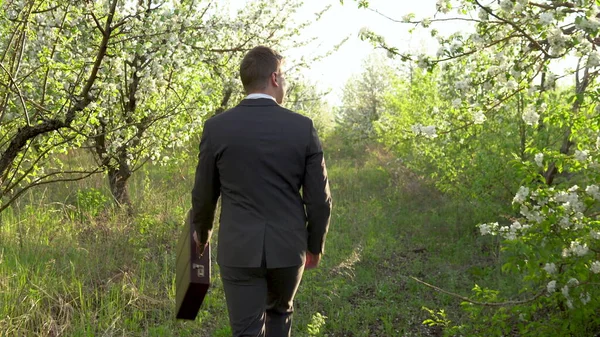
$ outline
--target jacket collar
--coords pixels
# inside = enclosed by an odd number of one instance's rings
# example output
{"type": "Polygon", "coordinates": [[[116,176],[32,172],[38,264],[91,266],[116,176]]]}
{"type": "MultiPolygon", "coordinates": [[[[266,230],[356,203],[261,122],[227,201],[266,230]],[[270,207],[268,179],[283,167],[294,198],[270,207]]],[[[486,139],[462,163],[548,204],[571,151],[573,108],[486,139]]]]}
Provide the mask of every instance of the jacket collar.
{"type": "Polygon", "coordinates": [[[256,99],[243,99],[239,104],[239,105],[244,106],[278,106],[278,103],[273,100],[269,98],[258,98],[256,99]]]}

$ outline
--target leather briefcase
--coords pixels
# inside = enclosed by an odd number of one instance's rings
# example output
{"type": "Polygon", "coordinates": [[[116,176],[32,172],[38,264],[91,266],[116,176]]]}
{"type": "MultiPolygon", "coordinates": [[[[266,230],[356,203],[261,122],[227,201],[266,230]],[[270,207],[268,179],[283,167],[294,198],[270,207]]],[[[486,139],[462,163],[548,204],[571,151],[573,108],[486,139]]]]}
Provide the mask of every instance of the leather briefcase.
{"type": "Polygon", "coordinates": [[[196,248],[196,244],[193,238],[194,229],[189,220],[187,215],[184,228],[177,244],[176,275],[176,319],[195,320],[197,314],[210,286],[211,269],[210,262],[210,245],[207,246],[202,257],[199,259],[196,248]]]}

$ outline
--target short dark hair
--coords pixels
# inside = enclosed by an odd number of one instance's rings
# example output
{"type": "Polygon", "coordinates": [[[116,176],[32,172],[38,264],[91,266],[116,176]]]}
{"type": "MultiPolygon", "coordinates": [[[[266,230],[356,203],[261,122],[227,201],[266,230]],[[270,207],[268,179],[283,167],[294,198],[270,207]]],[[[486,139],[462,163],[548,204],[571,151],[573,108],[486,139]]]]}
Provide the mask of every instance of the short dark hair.
{"type": "Polygon", "coordinates": [[[267,81],[273,72],[277,72],[279,70],[283,57],[271,48],[263,46],[257,46],[248,52],[244,57],[241,63],[240,70],[240,77],[245,90],[247,93],[252,91],[264,89],[266,86],[267,81]]]}

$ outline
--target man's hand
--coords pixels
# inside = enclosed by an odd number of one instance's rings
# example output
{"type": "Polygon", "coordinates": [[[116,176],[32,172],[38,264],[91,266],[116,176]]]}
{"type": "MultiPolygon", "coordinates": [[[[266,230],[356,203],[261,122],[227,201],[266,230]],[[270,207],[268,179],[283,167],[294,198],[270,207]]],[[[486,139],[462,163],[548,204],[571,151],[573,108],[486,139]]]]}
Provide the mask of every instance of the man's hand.
{"type": "Polygon", "coordinates": [[[321,258],[321,254],[313,254],[308,251],[307,250],[306,255],[305,270],[313,269],[314,268],[318,267],[321,258]]]}
{"type": "Polygon", "coordinates": [[[203,244],[200,241],[197,235],[197,233],[195,230],[193,234],[194,242],[195,240],[197,250],[198,258],[200,258],[202,257],[207,245],[208,245],[208,242],[203,244]]]}

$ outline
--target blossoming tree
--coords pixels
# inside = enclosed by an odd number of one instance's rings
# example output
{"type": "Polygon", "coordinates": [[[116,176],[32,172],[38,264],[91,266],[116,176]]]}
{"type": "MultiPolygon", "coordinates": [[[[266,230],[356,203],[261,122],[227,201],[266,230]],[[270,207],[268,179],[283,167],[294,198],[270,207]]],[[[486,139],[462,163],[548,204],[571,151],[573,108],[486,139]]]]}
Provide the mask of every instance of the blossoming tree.
{"type": "Polygon", "coordinates": [[[182,2],[166,0],[123,9],[118,15],[134,17],[125,28],[129,33],[113,43],[115,57],[110,58],[105,68],[104,93],[99,100],[97,117],[93,122],[94,126],[89,142],[93,148],[99,164],[107,173],[112,193],[118,204],[131,206],[127,183],[133,172],[143,166],[147,161],[162,162],[182,159],[181,151],[174,151],[188,144],[190,137],[199,131],[205,119],[229,106],[234,91],[238,89],[237,71],[242,54],[257,44],[268,44],[277,48],[287,41],[296,27],[282,27],[281,19],[292,15],[300,4],[290,0],[275,2],[259,1],[245,8],[233,18],[219,13],[227,13],[226,9],[211,2],[182,2]]]}
{"type": "Polygon", "coordinates": [[[96,101],[100,92],[97,85],[101,70],[106,60],[109,44],[115,36],[122,33],[122,28],[130,17],[115,18],[118,0],[105,1],[103,6],[93,7],[89,1],[77,6],[61,1],[23,1],[11,0],[0,2],[0,33],[0,212],[5,209],[28,188],[56,181],[81,179],[97,172],[94,168],[77,167],[73,168],[61,166],[57,160],[50,170],[43,164],[56,159],[53,155],[64,151],[75,144],[80,144],[86,139],[82,134],[91,115],[90,104],[96,101]]]}
{"type": "Polygon", "coordinates": [[[0,16],[1,43],[0,78],[0,212],[31,187],[58,181],[81,179],[95,173],[106,173],[114,200],[120,205],[131,206],[127,183],[132,174],[148,161],[167,162],[185,157],[185,151],[179,151],[201,127],[204,120],[230,106],[240,94],[237,72],[242,54],[257,44],[267,44],[282,51],[307,44],[296,36],[311,22],[296,23],[292,17],[302,4],[294,0],[252,2],[232,15],[219,3],[201,0],[187,1],[170,0],[152,1],[85,1],[76,6],[62,1],[10,1],[0,2],[4,15],[0,16]],[[85,150],[93,155],[96,162],[65,160],[71,154],[80,153],[85,150]]]}
{"type": "MultiPolygon", "coordinates": [[[[496,303],[487,305],[499,309],[490,311],[467,305],[467,309],[478,318],[471,323],[469,332],[497,330],[504,335],[517,328],[521,333],[584,334],[600,326],[600,322],[588,316],[599,308],[600,239],[598,169],[599,133],[598,90],[600,9],[595,1],[552,1],[509,0],[495,1],[465,0],[457,1],[439,0],[435,17],[418,19],[408,13],[399,21],[408,25],[430,29],[440,22],[467,21],[473,29],[444,35],[432,28],[431,33],[437,38],[440,46],[436,55],[414,55],[387,44],[383,37],[364,28],[360,35],[380,48],[386,49],[390,56],[413,62],[429,72],[441,67],[441,91],[447,93],[443,102],[435,115],[425,110],[428,123],[395,132],[422,135],[421,142],[439,148],[438,154],[456,147],[457,135],[472,135],[498,126],[498,121],[511,119],[519,125],[512,137],[520,140],[517,149],[513,152],[514,184],[520,186],[512,201],[518,214],[505,220],[479,225],[481,234],[502,236],[506,262],[502,269],[522,279],[521,300],[503,302],[494,291],[477,288],[476,296],[496,303]]],[[[487,156],[505,156],[503,148],[490,147],[487,156]]],[[[391,131],[395,123],[383,120],[382,131],[391,131]]]]}
{"type": "Polygon", "coordinates": [[[372,139],[376,136],[374,126],[374,122],[379,119],[384,112],[384,106],[385,96],[391,84],[395,79],[394,75],[395,71],[383,55],[377,53],[373,53],[363,60],[362,65],[363,69],[361,74],[352,76],[346,83],[343,89],[342,105],[336,115],[339,125],[345,132],[345,137],[350,138],[352,142],[372,139]]]}

